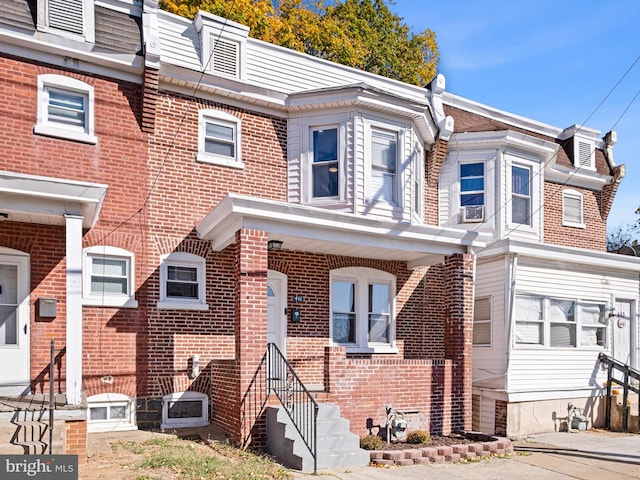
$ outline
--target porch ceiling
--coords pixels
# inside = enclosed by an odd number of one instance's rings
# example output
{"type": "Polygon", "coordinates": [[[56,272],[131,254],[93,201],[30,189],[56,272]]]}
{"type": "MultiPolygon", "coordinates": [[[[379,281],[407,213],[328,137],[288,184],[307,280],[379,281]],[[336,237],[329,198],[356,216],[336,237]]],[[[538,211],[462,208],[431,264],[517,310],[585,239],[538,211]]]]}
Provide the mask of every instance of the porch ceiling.
{"type": "Polygon", "coordinates": [[[486,244],[486,239],[476,232],[462,230],[373,219],[346,213],[233,194],[228,194],[196,227],[200,239],[210,240],[215,250],[221,250],[235,241],[235,232],[242,228],[257,229],[267,231],[270,240],[279,240],[283,242],[283,249],[407,262],[409,268],[441,263],[446,255],[457,253],[466,253],[469,247],[480,248],[486,244]]]}
{"type": "Polygon", "coordinates": [[[13,172],[0,171],[0,215],[12,221],[53,225],[65,225],[65,215],[79,215],[83,217],[83,228],[91,228],[97,220],[107,189],[107,185],[49,177],[22,174],[13,172]]]}

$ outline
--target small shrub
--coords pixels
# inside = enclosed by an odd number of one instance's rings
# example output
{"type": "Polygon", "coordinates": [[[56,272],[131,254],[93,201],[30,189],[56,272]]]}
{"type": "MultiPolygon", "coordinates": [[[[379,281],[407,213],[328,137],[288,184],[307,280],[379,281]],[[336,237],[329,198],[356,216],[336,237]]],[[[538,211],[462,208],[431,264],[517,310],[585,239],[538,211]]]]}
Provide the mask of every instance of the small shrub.
{"type": "Polygon", "coordinates": [[[382,439],[376,435],[371,434],[360,438],[360,447],[365,450],[377,450],[381,448],[383,444],[382,439]]]}
{"type": "Polygon", "coordinates": [[[406,442],[410,444],[428,444],[430,441],[430,436],[429,432],[424,431],[420,430],[411,431],[407,436],[406,442]]]}

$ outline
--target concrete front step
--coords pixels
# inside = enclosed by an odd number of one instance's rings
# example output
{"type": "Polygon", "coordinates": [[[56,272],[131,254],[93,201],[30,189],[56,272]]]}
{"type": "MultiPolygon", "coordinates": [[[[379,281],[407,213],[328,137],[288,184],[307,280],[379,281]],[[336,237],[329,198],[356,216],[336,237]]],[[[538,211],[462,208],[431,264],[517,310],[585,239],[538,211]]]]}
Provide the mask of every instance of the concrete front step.
{"type": "MultiPolygon", "coordinates": [[[[42,422],[27,420],[28,421],[15,419],[16,414],[10,415],[3,413],[0,417],[0,454],[41,454],[49,452],[49,438],[48,421],[42,422]]],[[[64,420],[54,420],[52,453],[57,454],[64,453],[64,438],[66,425],[64,420]]]]}
{"type": "MultiPolygon", "coordinates": [[[[359,448],[359,437],[349,431],[349,422],[340,416],[339,406],[325,403],[319,405],[317,429],[317,469],[324,469],[330,468],[367,465],[369,461],[369,453],[359,448]]],[[[313,471],[313,458],[283,407],[268,407],[267,412],[267,447],[269,452],[278,458],[280,462],[291,468],[304,471],[313,471]]]]}

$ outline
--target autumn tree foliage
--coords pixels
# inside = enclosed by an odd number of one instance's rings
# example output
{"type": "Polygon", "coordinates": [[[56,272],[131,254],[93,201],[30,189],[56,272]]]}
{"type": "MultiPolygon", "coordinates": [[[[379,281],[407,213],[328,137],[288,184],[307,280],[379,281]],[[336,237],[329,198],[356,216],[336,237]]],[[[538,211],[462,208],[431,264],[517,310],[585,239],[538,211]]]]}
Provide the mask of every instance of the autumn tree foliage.
{"type": "Polygon", "coordinates": [[[192,19],[200,9],[248,26],[252,37],[332,61],[423,87],[434,78],[439,57],[435,33],[428,29],[413,34],[403,20],[392,12],[384,0],[337,0],[327,3],[322,0],[160,0],[160,7],[168,11],[192,19]]]}

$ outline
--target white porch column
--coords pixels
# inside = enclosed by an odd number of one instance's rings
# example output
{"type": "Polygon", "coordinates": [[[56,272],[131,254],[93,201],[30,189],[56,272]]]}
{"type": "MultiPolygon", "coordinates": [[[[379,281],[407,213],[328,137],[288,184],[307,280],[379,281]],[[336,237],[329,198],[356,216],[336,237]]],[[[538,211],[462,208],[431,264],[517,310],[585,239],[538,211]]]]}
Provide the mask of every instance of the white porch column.
{"type": "Polygon", "coordinates": [[[83,347],[82,336],[83,323],[82,318],[82,232],[83,216],[65,214],[66,228],[66,387],[67,403],[71,405],[79,405],[81,401],[82,377],[82,351],[83,347]]]}

